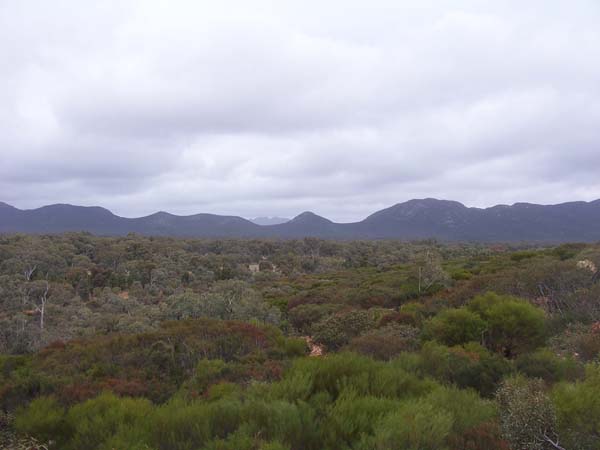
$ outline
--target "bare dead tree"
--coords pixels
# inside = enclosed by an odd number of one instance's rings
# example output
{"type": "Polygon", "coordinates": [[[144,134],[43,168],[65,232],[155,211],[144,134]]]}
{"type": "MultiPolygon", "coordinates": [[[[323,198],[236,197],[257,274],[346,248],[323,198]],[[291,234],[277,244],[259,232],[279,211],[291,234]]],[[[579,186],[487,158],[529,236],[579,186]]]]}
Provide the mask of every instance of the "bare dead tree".
{"type": "Polygon", "coordinates": [[[28,284],[23,284],[19,287],[19,291],[21,295],[21,301],[23,306],[25,306],[28,302],[30,294],[29,284],[27,283],[28,284]]]}
{"type": "Polygon", "coordinates": [[[543,437],[543,442],[545,442],[551,445],[554,449],[559,450],[566,450],[565,448],[560,445],[557,437],[555,437],[553,441],[545,432],[542,437],[543,437]]]}
{"type": "Polygon", "coordinates": [[[40,313],[40,331],[44,331],[45,322],[46,306],[48,301],[49,285],[47,278],[46,277],[45,284],[45,288],[42,292],[39,298],[39,303],[35,305],[35,310],[40,313]]]}
{"type": "Polygon", "coordinates": [[[547,303],[546,305],[541,305],[546,308],[549,313],[557,313],[563,316],[569,308],[568,302],[564,301],[566,296],[575,291],[575,289],[570,290],[566,289],[562,291],[557,292],[557,290],[549,286],[545,282],[540,282],[538,285],[538,291],[540,294],[540,298],[546,299],[547,303]]]}
{"type": "Polygon", "coordinates": [[[32,266],[34,267],[25,268],[23,273],[27,282],[31,281],[31,278],[35,272],[37,268],[37,265],[32,266]]]}
{"type": "Polygon", "coordinates": [[[418,290],[419,294],[428,290],[435,284],[438,283],[444,285],[448,282],[449,276],[443,269],[440,258],[428,250],[426,253],[422,262],[418,267],[418,290]]]}

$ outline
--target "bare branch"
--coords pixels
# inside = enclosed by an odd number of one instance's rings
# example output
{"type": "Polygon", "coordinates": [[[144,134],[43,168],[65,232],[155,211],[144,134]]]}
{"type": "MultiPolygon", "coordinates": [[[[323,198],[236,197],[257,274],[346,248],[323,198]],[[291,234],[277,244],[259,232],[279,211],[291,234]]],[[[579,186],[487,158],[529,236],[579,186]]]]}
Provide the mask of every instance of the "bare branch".
{"type": "Polygon", "coordinates": [[[26,281],[30,281],[33,274],[36,270],[37,269],[37,265],[35,265],[31,268],[26,268],[24,271],[24,275],[26,279],[26,281]]]}
{"type": "Polygon", "coordinates": [[[566,450],[565,448],[559,445],[558,439],[555,440],[557,441],[554,441],[548,436],[544,432],[543,437],[544,441],[548,443],[553,446],[553,448],[557,449],[558,450],[566,450]]]}

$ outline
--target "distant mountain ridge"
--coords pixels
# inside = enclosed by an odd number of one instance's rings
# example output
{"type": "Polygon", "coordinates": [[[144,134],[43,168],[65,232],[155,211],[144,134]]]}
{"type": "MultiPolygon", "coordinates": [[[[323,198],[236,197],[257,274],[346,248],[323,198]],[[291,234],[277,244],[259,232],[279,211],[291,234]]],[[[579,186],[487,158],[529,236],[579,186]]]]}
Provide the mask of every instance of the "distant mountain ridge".
{"type": "Polygon", "coordinates": [[[86,207],[63,204],[51,205],[29,210],[21,210],[0,201],[0,233],[56,234],[65,232],[84,231],[99,235],[115,236],[137,233],[146,235],[186,237],[294,238],[313,237],[337,239],[402,239],[406,240],[432,238],[448,241],[510,242],[535,242],[600,241],[600,200],[589,202],[573,202],[551,205],[520,203],[482,208],[467,207],[459,202],[429,198],[410,200],[373,213],[361,221],[353,223],[336,223],[310,212],[304,212],[288,221],[271,225],[260,225],[241,217],[206,214],[179,216],[163,212],[137,218],[120,217],[101,207],[86,207]]]}

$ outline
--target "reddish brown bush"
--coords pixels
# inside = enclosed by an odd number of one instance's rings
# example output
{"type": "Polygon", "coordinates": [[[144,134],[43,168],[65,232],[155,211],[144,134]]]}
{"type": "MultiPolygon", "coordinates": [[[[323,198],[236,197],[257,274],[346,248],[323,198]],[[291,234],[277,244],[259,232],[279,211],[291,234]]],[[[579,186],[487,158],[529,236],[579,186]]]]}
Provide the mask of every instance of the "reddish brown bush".
{"type": "Polygon", "coordinates": [[[149,393],[149,386],[142,380],[128,380],[116,378],[107,378],[99,384],[102,390],[108,390],[120,396],[136,397],[148,395],[149,393]]]}
{"type": "Polygon", "coordinates": [[[404,312],[393,312],[383,316],[380,321],[379,324],[380,327],[383,327],[391,323],[396,323],[396,324],[416,326],[416,321],[414,315],[410,313],[404,312]]]}
{"type": "Polygon", "coordinates": [[[453,450],[509,450],[508,443],[502,439],[500,430],[498,424],[488,422],[466,430],[459,434],[454,434],[449,437],[449,447],[453,450]]]}
{"type": "Polygon", "coordinates": [[[59,392],[58,396],[64,403],[71,404],[77,403],[96,397],[102,390],[98,383],[84,382],[75,383],[64,386],[59,392]]]}

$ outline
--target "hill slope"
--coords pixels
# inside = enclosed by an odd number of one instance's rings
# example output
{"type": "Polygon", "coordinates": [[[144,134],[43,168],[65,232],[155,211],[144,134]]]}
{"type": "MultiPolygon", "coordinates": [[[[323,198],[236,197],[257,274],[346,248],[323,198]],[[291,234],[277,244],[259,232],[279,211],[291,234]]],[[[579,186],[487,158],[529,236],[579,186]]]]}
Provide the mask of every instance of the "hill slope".
{"type": "Polygon", "coordinates": [[[191,237],[268,237],[299,238],[308,236],[339,239],[416,239],[433,238],[448,240],[500,242],[521,241],[554,242],[577,241],[600,241],[600,200],[589,202],[573,202],[554,205],[540,205],[525,203],[518,203],[511,206],[500,205],[489,208],[470,208],[458,202],[432,199],[414,199],[376,212],[359,222],[342,224],[334,222],[310,212],[304,212],[288,222],[274,225],[259,225],[240,217],[205,214],[178,216],[162,212],[134,219],[120,217],[103,208],[57,204],[30,210],[21,210],[0,202],[0,233],[24,233],[49,234],[73,231],[86,231],[100,235],[124,235],[131,232],[149,235],[191,237]]]}

